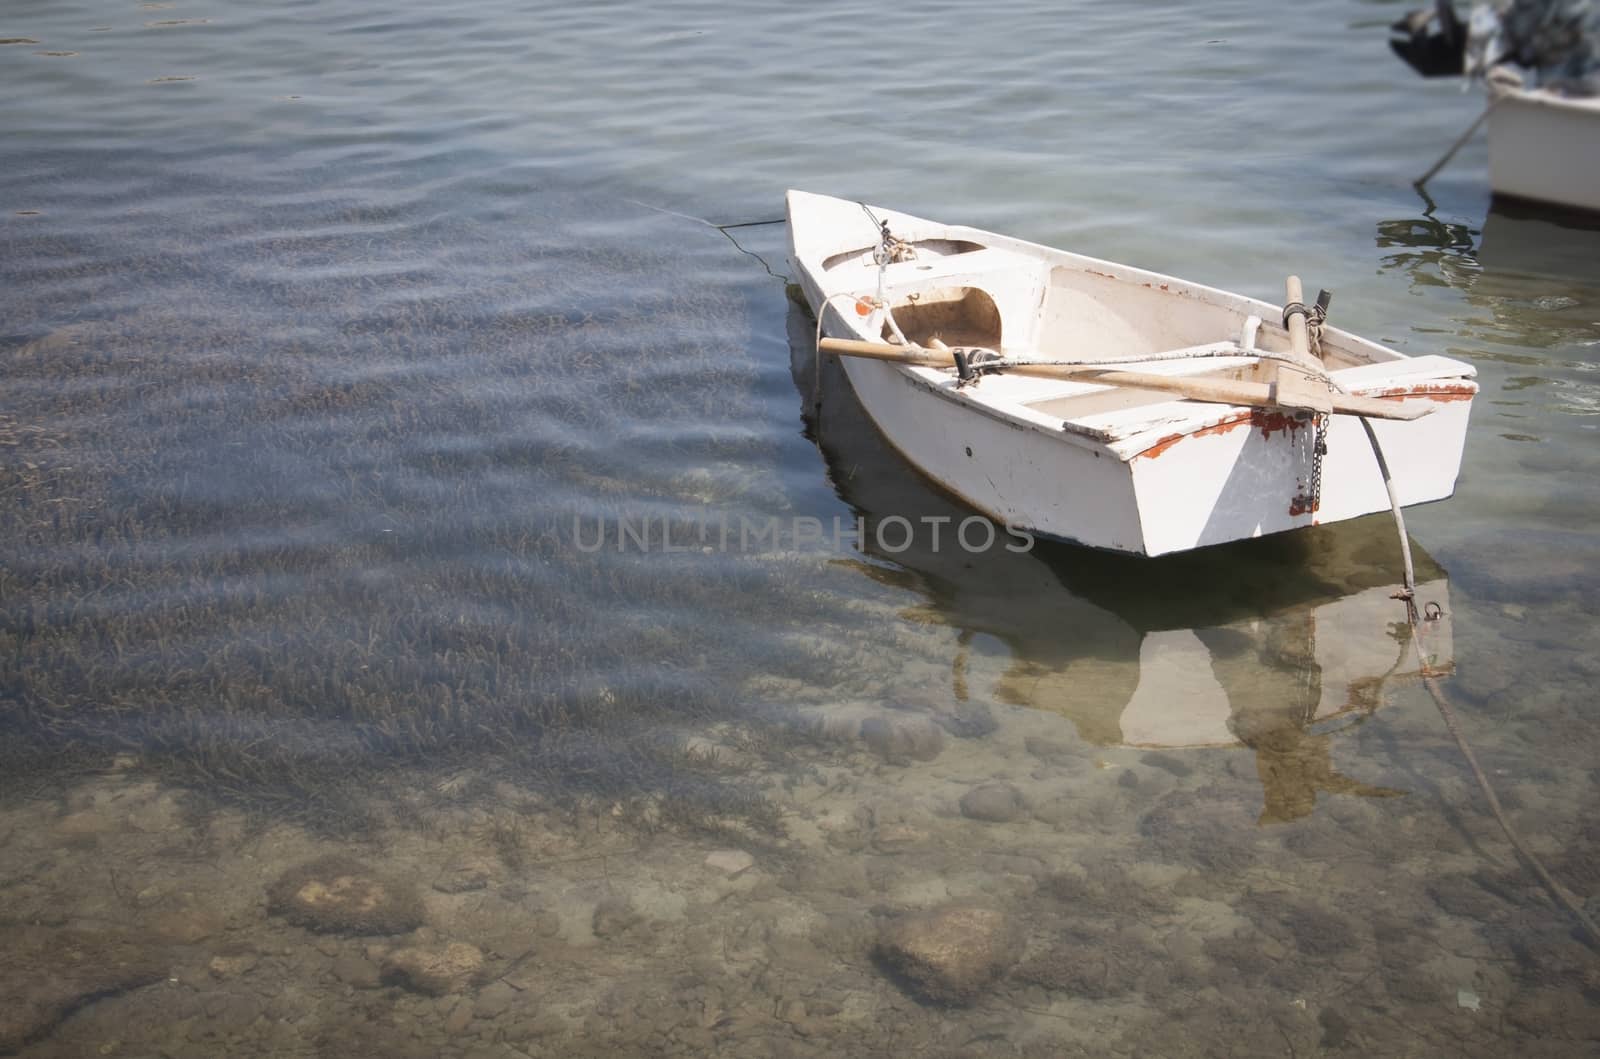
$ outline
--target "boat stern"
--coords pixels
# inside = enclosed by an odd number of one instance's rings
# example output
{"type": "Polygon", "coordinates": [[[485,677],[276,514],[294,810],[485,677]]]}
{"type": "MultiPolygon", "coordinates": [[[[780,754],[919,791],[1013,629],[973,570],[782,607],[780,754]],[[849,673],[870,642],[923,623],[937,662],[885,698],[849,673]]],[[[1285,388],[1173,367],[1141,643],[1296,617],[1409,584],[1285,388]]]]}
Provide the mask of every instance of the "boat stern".
{"type": "MultiPolygon", "coordinates": [[[[1146,554],[1153,556],[1348,519],[1390,509],[1387,488],[1361,421],[1349,415],[1330,415],[1319,430],[1308,415],[1258,408],[1196,430],[1156,438],[1129,461],[1146,554]]],[[[1463,454],[1471,401],[1478,388],[1470,378],[1456,378],[1383,396],[1409,406],[1426,405],[1430,413],[1415,420],[1370,420],[1402,505],[1408,506],[1447,498],[1453,493],[1463,454]]]]}

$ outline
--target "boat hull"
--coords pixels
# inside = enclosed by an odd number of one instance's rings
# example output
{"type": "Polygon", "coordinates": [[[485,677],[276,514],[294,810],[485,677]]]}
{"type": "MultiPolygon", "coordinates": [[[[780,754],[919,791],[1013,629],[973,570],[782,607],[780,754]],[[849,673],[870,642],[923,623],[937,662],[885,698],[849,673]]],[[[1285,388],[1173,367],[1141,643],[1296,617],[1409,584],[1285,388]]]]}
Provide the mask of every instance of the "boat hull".
{"type": "MultiPolygon", "coordinates": [[[[1169,447],[1148,450],[1131,461],[1134,490],[1143,519],[1144,554],[1156,555],[1344,520],[1390,509],[1387,491],[1369,442],[1358,420],[1345,416],[1332,416],[1325,425],[1327,450],[1320,471],[1320,491],[1313,482],[1313,434],[1308,420],[1259,409],[1218,427],[1177,437],[1169,447]]],[[[1452,495],[1463,453],[1470,397],[1440,394],[1418,399],[1433,405],[1433,413],[1414,421],[1372,420],[1403,506],[1442,500],[1452,495]]]]}
{"type": "Polygon", "coordinates": [[[1144,552],[1141,522],[1128,464],[1090,446],[1082,446],[997,418],[957,411],[937,392],[922,387],[915,376],[894,365],[873,361],[846,359],[844,370],[862,405],[887,441],[928,477],[1000,526],[1121,551],[1144,552]]]}
{"type": "MultiPolygon", "coordinates": [[[[1347,416],[1330,419],[1320,502],[1310,495],[1310,425],[1277,412],[1247,412],[1217,428],[1175,436],[1126,462],[1101,446],[954,409],[938,391],[925,388],[905,369],[878,361],[845,360],[845,373],[863,406],[887,441],[926,476],[1002,527],[1115,551],[1154,556],[1343,520],[1389,509],[1388,496],[1361,424],[1347,416]]],[[[1461,463],[1470,399],[1445,394],[1433,399],[1435,413],[1414,421],[1377,421],[1374,426],[1405,506],[1450,497],[1461,463]]]]}
{"type": "MultiPolygon", "coordinates": [[[[1342,414],[1319,421],[1284,411],[1193,401],[1095,382],[1033,380],[1002,375],[963,385],[950,372],[888,361],[845,357],[841,365],[862,406],[886,440],[930,480],[1003,528],[1130,554],[1155,556],[1341,520],[1389,509],[1387,490],[1360,422],[1342,414]],[[1313,451],[1318,430],[1327,444],[1320,462],[1313,451]]],[[[999,347],[1012,335],[1018,349],[1119,349],[1149,361],[1144,351],[1231,333],[1247,318],[1265,343],[1287,344],[1275,307],[1179,280],[987,233],[888,214],[898,231],[914,233],[930,256],[888,266],[877,281],[910,326],[936,316],[944,335],[987,334],[988,340],[952,336],[951,343],[999,347]]],[[[1410,358],[1329,328],[1323,344],[1344,359],[1333,375],[1347,392],[1429,410],[1421,419],[1373,421],[1402,502],[1410,506],[1451,496],[1461,462],[1470,403],[1477,390],[1471,366],[1441,357],[1410,358]]],[[[862,243],[873,235],[855,204],[791,191],[789,207],[796,273],[808,304],[827,336],[877,340],[883,316],[871,307],[873,271],[862,263],[862,243]]],[[[1151,368],[1207,368],[1183,349],[1151,368]]],[[[1225,342],[1231,370],[1248,370],[1256,358],[1225,342]]]]}
{"type": "Polygon", "coordinates": [[[1488,146],[1490,187],[1498,195],[1600,212],[1600,98],[1570,99],[1545,92],[1497,88],[1497,101],[1489,117],[1488,146]]]}

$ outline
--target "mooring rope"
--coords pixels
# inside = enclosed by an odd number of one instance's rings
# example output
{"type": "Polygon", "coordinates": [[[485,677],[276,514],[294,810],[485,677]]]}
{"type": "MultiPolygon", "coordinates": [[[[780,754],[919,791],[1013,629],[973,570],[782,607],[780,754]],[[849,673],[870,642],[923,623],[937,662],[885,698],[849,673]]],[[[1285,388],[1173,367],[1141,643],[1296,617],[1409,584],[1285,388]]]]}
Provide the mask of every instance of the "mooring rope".
{"type": "Polygon", "coordinates": [[[1415,578],[1410,546],[1397,493],[1390,470],[1371,422],[1363,417],[1361,421],[1385,484],[1399,537],[1404,564],[1404,590],[1396,595],[1405,603],[1413,650],[1418,661],[1421,678],[1480,788],[1493,816],[1515,850],[1552,897],[1572,915],[1592,946],[1600,947],[1600,929],[1574,896],[1553,877],[1538,857],[1527,845],[1507,817],[1493,787],[1461,730],[1454,712],[1422,649],[1422,635],[1415,599],[1415,578]]]}
{"type": "Polygon", "coordinates": [[[864,296],[848,292],[836,292],[825,297],[817,307],[813,348],[813,389],[812,396],[814,413],[820,413],[822,398],[820,383],[822,356],[820,345],[825,314],[830,303],[836,298],[850,297],[859,305],[865,300],[864,296]]]}
{"type": "Polygon", "coordinates": [[[777,218],[762,220],[719,224],[706,219],[657,206],[627,197],[623,201],[655,212],[700,224],[718,231],[725,238],[741,253],[754,259],[760,264],[770,277],[787,282],[789,277],[782,273],[775,271],[763,256],[746,248],[730,233],[735,229],[766,226],[785,223],[787,218],[777,218]]]}
{"type": "MultiPolygon", "coordinates": [[[[1591,946],[1600,947],[1600,928],[1571,892],[1559,883],[1523,839],[1506,815],[1498,797],[1460,727],[1454,711],[1423,650],[1423,633],[1415,598],[1416,586],[1413,559],[1398,493],[1375,430],[1367,418],[1359,417],[1385,485],[1400,543],[1403,562],[1404,589],[1395,596],[1405,604],[1412,651],[1417,659],[1420,677],[1478,785],[1493,816],[1515,851],[1554,900],[1571,914],[1591,946]]],[[[859,304],[869,299],[851,292],[837,292],[822,299],[816,314],[813,392],[816,408],[820,410],[821,341],[825,312],[835,298],[850,297],[859,304]]],[[[1177,351],[1168,355],[1145,356],[1137,359],[1151,360],[1230,355],[1216,351],[1177,351]]],[[[1292,360],[1288,357],[1254,349],[1248,353],[1261,359],[1292,360]]],[[[1318,375],[1335,391],[1346,393],[1324,368],[1318,375]]],[[[1106,364],[1131,361],[1136,358],[1114,357],[1092,362],[1106,364]]],[[[876,308],[888,309],[881,299],[872,299],[876,308]]],[[[1060,361],[1034,363],[1074,363],[1060,361]]],[[[1019,359],[1012,364],[1028,363],[1019,359]]]]}
{"type": "Polygon", "coordinates": [[[782,217],[764,220],[727,223],[719,224],[704,218],[679,212],[631,198],[624,198],[622,201],[656,212],[694,222],[723,231],[740,228],[764,226],[785,223],[786,219],[782,217]]]}
{"type": "Polygon", "coordinates": [[[1420,190],[1452,160],[1459,151],[1471,138],[1505,96],[1497,96],[1488,103],[1476,119],[1457,139],[1429,170],[1414,182],[1414,186],[1420,190]]]}

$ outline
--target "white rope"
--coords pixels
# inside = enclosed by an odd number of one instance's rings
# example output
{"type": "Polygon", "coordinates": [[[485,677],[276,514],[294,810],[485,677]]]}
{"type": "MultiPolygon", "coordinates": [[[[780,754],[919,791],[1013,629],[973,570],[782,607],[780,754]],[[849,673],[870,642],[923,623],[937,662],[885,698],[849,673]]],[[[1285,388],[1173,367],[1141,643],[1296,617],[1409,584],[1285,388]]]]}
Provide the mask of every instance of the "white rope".
{"type": "MultiPolygon", "coordinates": [[[[978,347],[981,351],[993,354],[996,359],[973,361],[976,368],[1038,366],[1087,367],[1120,366],[1202,359],[1229,358],[1282,362],[1303,370],[1322,380],[1332,382],[1324,365],[1314,363],[1291,352],[1277,352],[1254,349],[1203,347],[1170,351],[1153,354],[1131,354],[1085,359],[1065,359],[1005,356],[995,351],[978,347]]],[[[912,348],[930,352],[923,347],[913,345],[912,348]]]]}
{"type": "Polygon", "coordinates": [[[820,348],[825,314],[830,303],[836,298],[847,297],[853,298],[859,305],[866,299],[862,296],[848,292],[836,292],[825,297],[817,308],[813,347],[814,360],[813,393],[814,410],[819,411],[821,404],[820,376],[822,357],[822,352],[820,348]]]}

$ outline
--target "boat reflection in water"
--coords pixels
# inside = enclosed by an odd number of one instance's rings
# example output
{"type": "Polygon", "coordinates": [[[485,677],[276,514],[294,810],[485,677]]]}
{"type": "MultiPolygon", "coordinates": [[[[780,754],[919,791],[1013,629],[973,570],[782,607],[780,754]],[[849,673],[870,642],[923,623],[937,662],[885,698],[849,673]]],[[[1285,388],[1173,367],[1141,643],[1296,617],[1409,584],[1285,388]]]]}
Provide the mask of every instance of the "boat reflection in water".
{"type": "MultiPolygon", "coordinates": [[[[820,365],[821,405],[813,404],[812,321],[793,306],[788,317],[792,366],[813,439],[819,442],[836,492],[864,521],[860,570],[867,576],[921,593],[928,603],[909,616],[959,629],[950,678],[956,699],[966,699],[978,669],[1000,671],[986,691],[999,701],[1055,712],[1071,720],[1081,738],[1095,745],[1164,748],[1249,746],[1254,752],[1266,803],[1261,822],[1291,820],[1309,813],[1319,793],[1382,797],[1400,792],[1366,784],[1336,771],[1329,752],[1340,731],[1367,718],[1381,705],[1386,685],[1418,676],[1402,604],[1390,597],[1402,581],[1398,544],[1386,515],[1153,559],[1118,555],[1040,539],[1027,553],[996,546],[977,553],[952,545],[953,528],[974,512],[935,487],[887,444],[863,411],[836,361],[820,365]],[[875,526],[894,515],[920,526],[947,519],[939,548],[926,533],[912,534],[904,551],[881,546],[875,526]]],[[[1451,666],[1448,584],[1442,569],[1417,550],[1418,604],[1437,604],[1442,616],[1425,622],[1424,652],[1437,670],[1451,666]]],[[[884,535],[898,547],[906,533],[884,535]]]]}
{"type": "Polygon", "coordinates": [[[1600,214],[1556,209],[1512,201],[1495,200],[1485,218],[1478,255],[1485,271],[1535,276],[1559,277],[1592,289],[1600,286],[1600,214]]]}
{"type": "Polygon", "coordinates": [[[1580,292],[1591,295],[1600,285],[1600,215],[1498,199],[1491,204],[1480,232],[1464,224],[1437,219],[1429,210],[1418,216],[1378,222],[1376,246],[1385,252],[1381,270],[1407,273],[1414,289],[1448,287],[1464,290],[1471,300],[1491,305],[1498,300],[1524,300],[1532,284],[1546,298],[1580,292]]]}
{"type": "MultiPolygon", "coordinates": [[[[1592,307],[1600,296],[1600,216],[1496,200],[1486,215],[1481,231],[1426,215],[1380,222],[1375,233],[1384,271],[1404,275],[1415,293],[1427,293],[1434,304],[1450,306],[1448,319],[1422,338],[1432,348],[1468,356],[1477,364],[1490,397],[1482,403],[1489,419],[1479,424],[1484,431],[1499,426],[1501,438],[1525,442],[1545,441],[1552,429],[1550,412],[1589,417],[1600,413],[1600,394],[1593,371],[1600,329],[1592,307]],[[1436,296],[1445,287],[1460,303],[1436,296]]],[[[1572,461],[1570,474],[1586,482],[1588,468],[1572,461]]]]}

